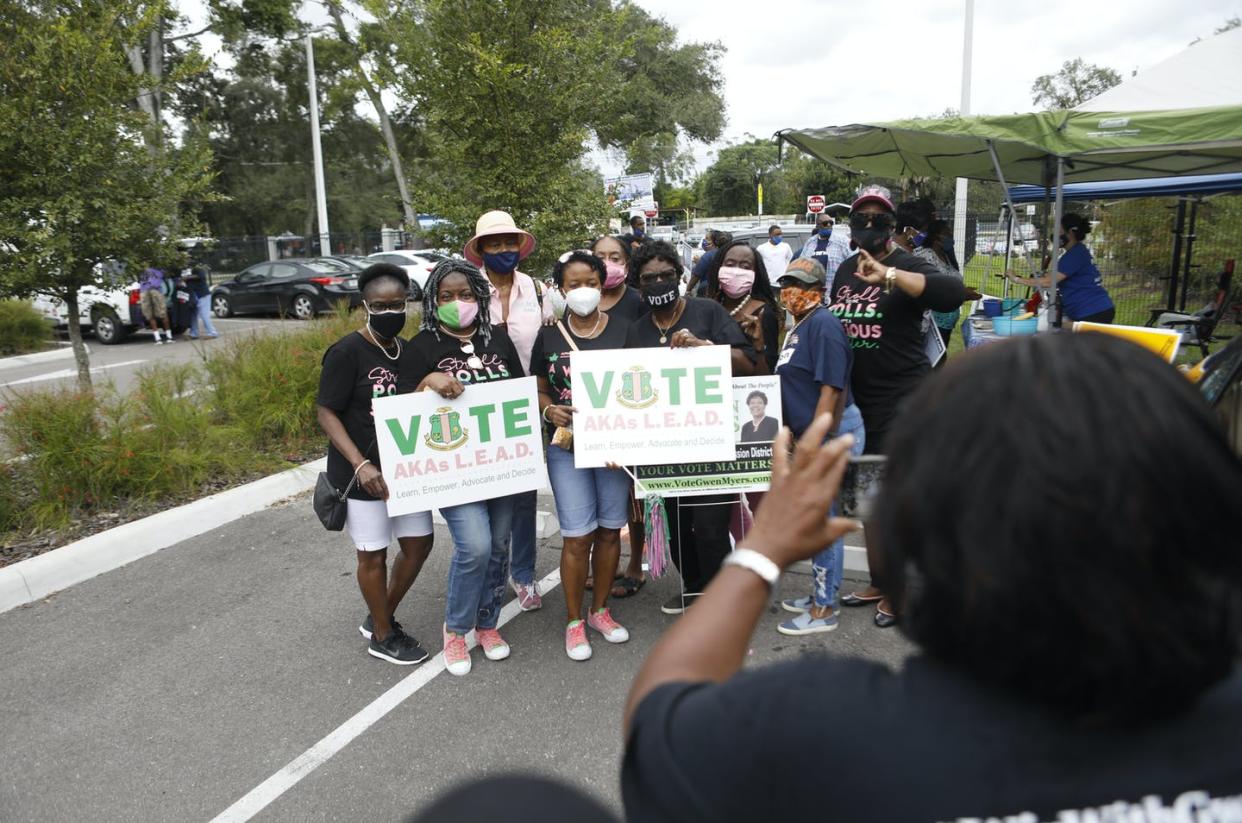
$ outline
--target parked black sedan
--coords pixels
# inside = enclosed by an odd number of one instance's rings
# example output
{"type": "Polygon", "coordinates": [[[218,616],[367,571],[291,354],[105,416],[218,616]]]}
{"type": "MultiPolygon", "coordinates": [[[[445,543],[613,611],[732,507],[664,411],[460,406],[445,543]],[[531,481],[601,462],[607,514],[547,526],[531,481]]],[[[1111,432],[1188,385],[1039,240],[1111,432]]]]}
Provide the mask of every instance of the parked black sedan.
{"type": "Polygon", "coordinates": [[[357,270],[346,263],[326,258],[293,258],[256,264],[243,271],[234,279],[218,285],[211,291],[211,304],[214,315],[221,318],[244,313],[288,313],[300,319],[310,319],[320,312],[329,311],[342,303],[351,308],[361,305],[361,296],[357,286],[357,270]]]}

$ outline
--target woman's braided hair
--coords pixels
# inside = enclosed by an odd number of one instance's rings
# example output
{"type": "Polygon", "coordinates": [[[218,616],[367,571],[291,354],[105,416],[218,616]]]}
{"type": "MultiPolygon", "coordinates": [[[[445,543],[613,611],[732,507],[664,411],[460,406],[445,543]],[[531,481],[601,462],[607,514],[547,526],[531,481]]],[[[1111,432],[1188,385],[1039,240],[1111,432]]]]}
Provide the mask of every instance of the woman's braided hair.
{"type": "Polygon", "coordinates": [[[490,345],[491,325],[489,310],[490,298],[490,283],[481,270],[463,259],[450,258],[442,261],[433,269],[424,285],[421,330],[430,330],[439,342],[440,338],[439,327],[440,325],[437,314],[439,286],[445,278],[452,274],[462,274],[466,279],[479,306],[477,321],[484,346],[490,345]]]}

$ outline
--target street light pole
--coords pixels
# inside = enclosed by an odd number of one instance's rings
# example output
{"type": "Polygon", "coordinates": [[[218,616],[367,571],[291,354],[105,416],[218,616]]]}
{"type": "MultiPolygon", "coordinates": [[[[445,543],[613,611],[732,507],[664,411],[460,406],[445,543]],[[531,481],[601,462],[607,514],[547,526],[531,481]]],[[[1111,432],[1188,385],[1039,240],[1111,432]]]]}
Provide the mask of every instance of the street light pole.
{"type": "Polygon", "coordinates": [[[326,256],[331,254],[331,249],[323,167],[316,80],[314,64],[313,43],[313,35],[308,33],[306,39],[309,100],[309,106],[311,121],[314,174],[316,192],[320,246],[320,254],[326,256]]]}
{"type": "MultiPolygon", "coordinates": [[[[973,11],[974,0],[965,0],[965,20],[961,88],[960,114],[964,117],[970,115],[970,100],[972,67],[973,11]]],[[[958,259],[964,265],[967,258],[966,239],[966,213],[968,205],[968,182],[966,178],[956,178],[954,228],[954,240],[958,253],[958,259]]]]}

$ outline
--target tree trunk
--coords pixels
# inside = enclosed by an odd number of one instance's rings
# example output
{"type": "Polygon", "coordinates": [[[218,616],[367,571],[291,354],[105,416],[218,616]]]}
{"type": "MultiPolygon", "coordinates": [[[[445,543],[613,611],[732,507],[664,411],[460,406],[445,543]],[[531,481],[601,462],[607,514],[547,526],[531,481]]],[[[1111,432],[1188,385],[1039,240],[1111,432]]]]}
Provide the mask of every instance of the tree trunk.
{"type": "Polygon", "coordinates": [[[69,336],[77,368],[79,389],[84,392],[93,391],[88,351],[83,341],[79,319],[79,305],[77,289],[71,286],[64,296],[68,317],[68,326],[69,336]]]}
{"type": "Polygon", "coordinates": [[[340,5],[336,2],[328,2],[327,7],[334,21],[334,27],[340,40],[353,48],[354,67],[366,93],[375,110],[379,120],[401,200],[406,230],[410,232],[417,232],[418,228],[417,215],[414,209],[392,125],[380,92],[367,73],[363,65],[361,52],[353,42],[344,23],[340,5]]]}
{"type": "Polygon", "coordinates": [[[148,35],[147,72],[152,79],[151,105],[154,128],[154,139],[158,141],[160,136],[160,123],[162,115],[162,89],[164,57],[163,30],[164,24],[162,14],[157,24],[148,35]]]}
{"type": "MultiPolygon", "coordinates": [[[[151,120],[153,124],[157,122],[154,100],[151,90],[140,86],[137,96],[136,101],[140,108],[151,120]]],[[[131,68],[136,76],[143,76],[146,70],[143,62],[142,47],[136,44],[127,47],[126,52],[131,68]]]]}

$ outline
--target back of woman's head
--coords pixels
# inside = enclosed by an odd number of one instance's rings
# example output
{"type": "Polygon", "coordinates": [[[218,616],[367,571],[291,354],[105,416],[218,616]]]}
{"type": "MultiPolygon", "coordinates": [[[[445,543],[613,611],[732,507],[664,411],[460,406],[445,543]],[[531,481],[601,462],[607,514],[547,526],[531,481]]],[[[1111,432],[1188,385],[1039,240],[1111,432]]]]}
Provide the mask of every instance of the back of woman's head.
{"type": "Polygon", "coordinates": [[[929,202],[923,200],[904,201],[897,205],[895,212],[895,227],[898,232],[911,228],[921,231],[925,231],[932,218],[932,213],[929,202]]]}
{"type": "Polygon", "coordinates": [[[1242,638],[1242,561],[1236,520],[1242,508],[1242,467],[1195,388],[1167,364],[1135,345],[1109,335],[1084,333],[1047,335],[1006,341],[956,359],[912,394],[889,439],[885,481],[869,531],[880,551],[883,583],[902,609],[904,631],[933,656],[988,683],[1083,723],[1139,724],[1183,709],[1232,670],[1242,638]]]}
{"type": "Polygon", "coordinates": [[[1078,240],[1083,240],[1091,231],[1091,224],[1086,218],[1079,214],[1075,213],[1067,213],[1062,216],[1061,223],[1062,228],[1068,232],[1073,232],[1078,240]]]}

